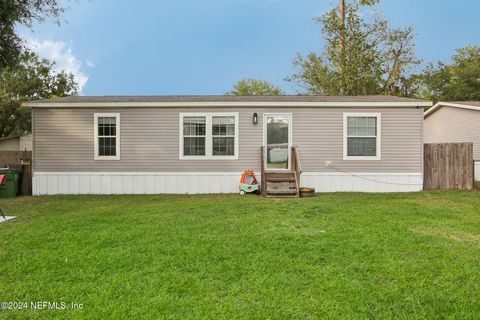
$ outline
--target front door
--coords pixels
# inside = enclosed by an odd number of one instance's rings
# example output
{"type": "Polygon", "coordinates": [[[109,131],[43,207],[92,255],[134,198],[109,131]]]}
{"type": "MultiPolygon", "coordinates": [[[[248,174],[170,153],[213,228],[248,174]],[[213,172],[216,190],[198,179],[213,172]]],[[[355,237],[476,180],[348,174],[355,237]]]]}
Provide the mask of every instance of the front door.
{"type": "Polygon", "coordinates": [[[290,169],[291,136],[291,114],[264,114],[264,136],[266,169],[269,170],[286,170],[290,169]]]}

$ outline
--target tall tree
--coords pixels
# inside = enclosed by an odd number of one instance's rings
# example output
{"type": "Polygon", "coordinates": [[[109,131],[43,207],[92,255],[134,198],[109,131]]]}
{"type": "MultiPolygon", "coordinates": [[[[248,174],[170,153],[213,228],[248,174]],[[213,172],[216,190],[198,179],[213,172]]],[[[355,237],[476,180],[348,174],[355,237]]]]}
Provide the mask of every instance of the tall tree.
{"type": "MultiPolygon", "coordinates": [[[[339,80],[339,90],[340,95],[344,95],[346,90],[345,86],[344,71],[346,67],[345,42],[346,42],[346,0],[339,0],[339,6],[338,6],[340,26],[339,39],[340,63],[339,67],[341,76],[339,80]]],[[[363,5],[373,5],[379,2],[379,0],[360,0],[359,3],[363,5]]]]}
{"type": "Polygon", "coordinates": [[[422,97],[436,101],[443,100],[447,101],[462,100],[480,100],[480,45],[456,49],[456,53],[451,57],[451,63],[438,62],[429,64],[422,74],[422,97]]]}
{"type": "Polygon", "coordinates": [[[283,95],[284,93],[281,88],[275,85],[263,80],[259,80],[247,78],[237,81],[234,85],[234,87],[232,91],[225,93],[228,95],[249,96],[258,95],[283,95]]]}
{"type": "Polygon", "coordinates": [[[339,94],[344,96],[345,92],[345,86],[344,71],[346,67],[345,45],[346,39],[345,28],[346,30],[346,23],[345,0],[339,0],[339,17],[340,23],[339,42],[340,60],[339,69],[341,75],[339,81],[339,94]]]}
{"type": "Polygon", "coordinates": [[[64,10],[60,4],[61,0],[0,0],[0,69],[6,66],[15,64],[23,49],[22,39],[18,33],[17,25],[22,25],[30,28],[35,21],[40,22],[44,21],[47,17],[52,18],[55,22],[59,23],[59,16],[64,10]]]}
{"type": "Polygon", "coordinates": [[[41,59],[31,52],[26,51],[21,54],[18,60],[18,64],[0,69],[0,137],[5,137],[15,135],[21,135],[31,131],[31,108],[21,107],[21,103],[28,100],[39,99],[44,99],[69,95],[78,94],[78,86],[74,79],[72,74],[68,74],[63,71],[58,73],[54,71],[55,64],[45,59],[41,59]]]}
{"type": "Polygon", "coordinates": [[[344,19],[335,8],[315,19],[322,26],[322,33],[325,40],[325,45],[322,54],[311,52],[305,57],[298,54],[294,61],[297,72],[287,79],[296,82],[305,88],[308,94],[353,95],[380,94],[395,94],[410,95],[412,90],[410,89],[412,80],[411,72],[420,62],[414,55],[413,28],[390,28],[387,20],[377,16],[370,21],[365,20],[360,13],[360,4],[373,4],[377,1],[370,1],[350,2],[344,7],[345,11],[344,19]]]}

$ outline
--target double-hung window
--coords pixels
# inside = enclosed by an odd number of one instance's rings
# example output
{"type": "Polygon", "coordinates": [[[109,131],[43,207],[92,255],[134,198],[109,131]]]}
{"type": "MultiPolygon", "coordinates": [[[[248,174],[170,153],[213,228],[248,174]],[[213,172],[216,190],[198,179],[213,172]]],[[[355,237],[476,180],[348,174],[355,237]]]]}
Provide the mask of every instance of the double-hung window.
{"type": "Polygon", "coordinates": [[[183,119],[183,156],[206,156],[206,116],[185,116],[183,119]]]}
{"type": "Polygon", "coordinates": [[[95,113],[94,118],[94,153],[94,160],[120,160],[120,117],[119,113],[95,113]]]}
{"type": "Polygon", "coordinates": [[[380,113],[344,113],[344,160],[381,160],[381,117],[380,113]]]}
{"type": "Polygon", "coordinates": [[[238,113],[180,113],[180,159],[238,159],[238,113]]]}
{"type": "Polygon", "coordinates": [[[235,133],[236,123],[235,116],[212,116],[212,144],[213,148],[212,152],[213,156],[235,156],[235,133]]]}

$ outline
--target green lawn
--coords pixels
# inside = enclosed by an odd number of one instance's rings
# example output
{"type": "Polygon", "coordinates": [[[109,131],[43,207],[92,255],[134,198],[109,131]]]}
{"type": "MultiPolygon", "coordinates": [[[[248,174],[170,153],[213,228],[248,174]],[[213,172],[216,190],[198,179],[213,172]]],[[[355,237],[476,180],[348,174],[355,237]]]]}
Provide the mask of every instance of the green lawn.
{"type": "Polygon", "coordinates": [[[389,319],[478,319],[480,312],[480,192],[430,192],[408,194],[320,194],[313,198],[289,200],[273,200],[252,196],[222,195],[200,196],[72,196],[20,198],[0,201],[0,207],[19,217],[16,221],[0,225],[0,301],[63,301],[83,304],[83,310],[0,310],[0,318],[32,318],[201,319],[257,318],[262,319],[389,319]]]}

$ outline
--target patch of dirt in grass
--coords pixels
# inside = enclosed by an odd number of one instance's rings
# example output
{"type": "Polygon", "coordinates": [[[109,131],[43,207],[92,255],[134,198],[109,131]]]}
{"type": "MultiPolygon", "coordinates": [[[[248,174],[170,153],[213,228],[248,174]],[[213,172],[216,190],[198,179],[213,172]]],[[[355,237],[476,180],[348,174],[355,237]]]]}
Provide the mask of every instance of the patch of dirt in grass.
{"type": "Polygon", "coordinates": [[[428,228],[415,228],[410,230],[411,232],[422,235],[440,237],[446,239],[475,245],[480,247],[480,234],[473,234],[456,230],[451,230],[453,229],[442,227],[438,227],[434,228],[430,227],[428,228]]]}

